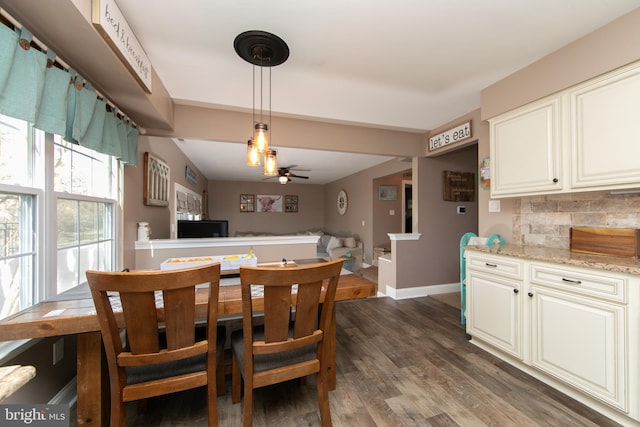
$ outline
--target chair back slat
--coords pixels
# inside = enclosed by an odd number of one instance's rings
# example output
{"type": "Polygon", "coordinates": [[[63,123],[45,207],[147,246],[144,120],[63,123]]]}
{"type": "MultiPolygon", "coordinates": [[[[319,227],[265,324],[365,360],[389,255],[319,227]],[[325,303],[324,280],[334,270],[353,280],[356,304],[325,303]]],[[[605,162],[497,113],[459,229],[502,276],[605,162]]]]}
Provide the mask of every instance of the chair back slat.
{"type": "Polygon", "coordinates": [[[254,310],[251,298],[249,298],[251,285],[264,286],[264,342],[268,344],[281,342],[293,337],[292,347],[296,347],[295,340],[309,336],[319,329],[318,318],[320,299],[323,290],[329,292],[332,300],[329,308],[332,310],[335,292],[342,264],[338,262],[328,262],[328,263],[304,267],[241,267],[240,272],[243,301],[244,334],[252,337],[253,329],[254,310]],[[293,286],[297,286],[297,290],[292,290],[293,286]],[[290,333],[292,327],[294,335],[290,333]]]}
{"type": "Polygon", "coordinates": [[[208,419],[210,426],[217,425],[217,369],[219,351],[216,344],[224,345],[222,341],[218,342],[217,323],[220,270],[220,263],[204,266],[166,271],[113,272],[87,271],[86,275],[100,324],[109,373],[112,425],[125,425],[127,402],[176,392],[207,385],[208,419]],[[206,337],[196,337],[196,285],[208,283],[206,337]],[[120,330],[125,330],[127,340],[123,344],[120,330]]]}
{"type": "Polygon", "coordinates": [[[335,348],[335,326],[333,317],[336,291],[344,260],[335,260],[308,266],[258,267],[240,266],[243,318],[242,333],[234,332],[231,336],[233,354],[232,371],[232,403],[240,402],[240,377],[244,378],[244,392],[243,425],[250,426],[253,418],[253,389],[315,374],[321,420],[324,427],[331,427],[331,419],[328,390],[331,349],[335,348]],[[263,304],[254,304],[251,289],[254,285],[263,287],[263,304]],[[263,319],[264,324],[257,327],[258,319],[263,319]]]}
{"type": "MultiPolygon", "coordinates": [[[[212,264],[208,266],[169,271],[123,272],[106,272],[88,271],[87,276],[94,300],[98,316],[101,324],[110,325],[111,333],[106,335],[103,326],[103,338],[107,339],[111,345],[105,347],[108,356],[114,357],[124,350],[120,338],[119,327],[124,327],[126,331],[128,350],[132,355],[157,353],[164,348],[171,350],[195,345],[195,289],[198,284],[209,283],[210,300],[217,301],[218,297],[220,264],[212,264]],[[118,294],[122,308],[124,324],[119,325],[109,299],[108,292],[118,294]],[[161,345],[159,330],[166,335],[166,346],[161,345]],[[156,301],[159,292],[162,296],[161,301],[156,301]],[[113,354],[109,355],[109,348],[113,349],[113,354]]],[[[208,320],[217,318],[217,304],[208,304],[208,320]]]]}
{"type": "Polygon", "coordinates": [[[188,346],[192,346],[195,342],[195,330],[194,326],[195,322],[195,287],[166,291],[163,293],[164,305],[164,316],[167,344],[167,348],[170,350],[188,346]]]}
{"type": "Polygon", "coordinates": [[[297,339],[312,334],[318,327],[318,315],[319,303],[322,287],[322,281],[307,283],[298,285],[296,307],[294,327],[293,338],[297,339]]]}
{"type": "Polygon", "coordinates": [[[126,329],[127,339],[131,354],[137,354],[154,353],[160,351],[158,335],[158,330],[159,326],[154,292],[139,292],[135,293],[127,292],[121,292],[120,297],[126,329]]]}
{"type": "Polygon", "coordinates": [[[289,336],[289,326],[291,315],[291,287],[279,286],[265,286],[264,291],[264,320],[265,342],[269,343],[281,341],[286,341],[289,336]]]}

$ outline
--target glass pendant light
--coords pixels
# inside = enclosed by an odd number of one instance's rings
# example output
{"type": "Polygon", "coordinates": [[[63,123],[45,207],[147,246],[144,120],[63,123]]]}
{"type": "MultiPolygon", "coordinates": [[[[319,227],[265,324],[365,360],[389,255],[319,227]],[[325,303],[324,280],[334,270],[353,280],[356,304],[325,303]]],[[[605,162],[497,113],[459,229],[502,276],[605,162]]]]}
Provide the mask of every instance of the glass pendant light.
{"type": "Polygon", "coordinates": [[[265,154],[264,165],[264,175],[269,176],[277,176],[277,167],[276,154],[277,154],[275,150],[270,150],[265,154]]]}
{"type": "MultiPolygon", "coordinates": [[[[280,37],[264,31],[250,30],[239,34],[234,40],[234,48],[237,54],[244,60],[252,64],[253,68],[253,143],[256,149],[265,155],[265,174],[267,174],[267,161],[271,156],[270,143],[268,134],[271,123],[271,68],[285,62],[289,56],[289,49],[286,43],[280,37]],[[263,94],[268,89],[268,109],[263,109],[263,94]],[[268,71],[268,85],[264,84],[263,77],[264,71],[268,71]],[[259,67],[259,76],[256,75],[256,67],[259,67]],[[257,89],[260,91],[257,97],[257,89]],[[256,88],[257,82],[260,87],[256,88]]],[[[277,174],[277,166],[270,169],[269,176],[277,174]]],[[[249,164],[249,151],[246,163],[249,164]]],[[[272,162],[275,166],[275,153],[272,162]]]]}
{"type": "Polygon", "coordinates": [[[253,139],[258,151],[267,153],[269,150],[268,129],[268,125],[261,122],[255,123],[255,129],[253,139]]]}
{"type": "Polygon", "coordinates": [[[260,152],[255,144],[254,144],[252,139],[249,139],[247,145],[247,153],[246,162],[248,166],[261,166],[261,159],[260,152]]]}

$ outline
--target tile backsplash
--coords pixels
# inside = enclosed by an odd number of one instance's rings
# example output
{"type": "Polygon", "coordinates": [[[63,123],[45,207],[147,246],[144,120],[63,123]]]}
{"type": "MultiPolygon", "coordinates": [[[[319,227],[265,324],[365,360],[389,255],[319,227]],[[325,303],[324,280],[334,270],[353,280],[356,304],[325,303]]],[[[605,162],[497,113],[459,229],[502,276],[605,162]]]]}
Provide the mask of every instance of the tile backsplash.
{"type": "Polygon", "coordinates": [[[640,228],[640,194],[611,194],[607,192],[589,192],[558,195],[553,195],[522,197],[514,204],[513,227],[513,242],[519,244],[569,249],[570,228],[574,226],[622,228],[640,228]]]}

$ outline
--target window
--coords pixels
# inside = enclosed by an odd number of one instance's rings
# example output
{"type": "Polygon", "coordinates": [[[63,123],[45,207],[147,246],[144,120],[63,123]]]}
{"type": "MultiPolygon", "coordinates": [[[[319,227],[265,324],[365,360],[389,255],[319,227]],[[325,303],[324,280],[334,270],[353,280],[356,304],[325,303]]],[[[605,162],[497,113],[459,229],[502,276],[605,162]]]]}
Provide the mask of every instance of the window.
{"type": "Polygon", "coordinates": [[[34,268],[36,260],[36,255],[33,235],[34,197],[29,195],[5,193],[0,194],[0,280],[1,286],[0,293],[0,318],[3,318],[31,305],[33,300],[34,292],[34,268]]]}
{"type": "Polygon", "coordinates": [[[121,179],[121,170],[115,158],[65,141],[60,136],[45,134],[25,122],[0,115],[0,318],[4,318],[31,305],[86,282],[84,273],[87,269],[114,270],[117,263],[115,255],[116,241],[115,223],[119,212],[117,201],[121,179]]]}
{"type": "Polygon", "coordinates": [[[54,136],[54,187],[56,202],[57,231],[56,235],[57,247],[56,265],[57,275],[57,294],[86,282],[84,272],[89,269],[104,270],[112,270],[114,263],[114,228],[115,190],[117,186],[117,162],[111,157],[65,141],[58,136],[54,136]]]}

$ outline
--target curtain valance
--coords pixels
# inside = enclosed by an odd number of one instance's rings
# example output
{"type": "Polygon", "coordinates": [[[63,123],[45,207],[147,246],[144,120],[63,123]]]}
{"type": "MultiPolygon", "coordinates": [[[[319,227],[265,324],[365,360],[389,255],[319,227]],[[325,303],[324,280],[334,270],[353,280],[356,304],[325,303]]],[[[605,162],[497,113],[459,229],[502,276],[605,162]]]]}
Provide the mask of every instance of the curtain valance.
{"type": "Polygon", "coordinates": [[[114,156],[127,165],[137,165],[137,142],[139,132],[137,126],[104,99],[98,95],[92,85],[72,69],[61,69],[54,65],[56,54],[49,49],[45,52],[31,47],[32,35],[25,27],[13,29],[0,24],[0,113],[12,117],[32,122],[36,128],[63,136],[65,140],[87,147],[102,153],[114,156]]]}

